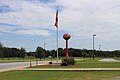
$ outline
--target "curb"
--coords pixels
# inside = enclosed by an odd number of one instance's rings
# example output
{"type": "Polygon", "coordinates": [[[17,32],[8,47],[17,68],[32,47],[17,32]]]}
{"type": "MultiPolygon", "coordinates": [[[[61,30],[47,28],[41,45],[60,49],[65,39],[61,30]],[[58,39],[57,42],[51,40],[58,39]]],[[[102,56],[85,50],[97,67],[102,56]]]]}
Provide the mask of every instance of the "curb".
{"type": "Polygon", "coordinates": [[[120,68],[29,68],[27,69],[22,69],[25,70],[29,70],[42,71],[120,71],[120,68]]]}

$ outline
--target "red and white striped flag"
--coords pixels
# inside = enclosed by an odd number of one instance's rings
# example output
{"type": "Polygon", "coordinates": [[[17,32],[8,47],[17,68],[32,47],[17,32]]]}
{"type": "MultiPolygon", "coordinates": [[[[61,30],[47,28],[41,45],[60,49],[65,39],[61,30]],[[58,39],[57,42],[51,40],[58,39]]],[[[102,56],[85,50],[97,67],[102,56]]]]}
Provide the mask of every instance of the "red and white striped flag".
{"type": "Polygon", "coordinates": [[[56,18],[55,21],[56,19],[55,24],[56,28],[58,28],[58,11],[57,9],[56,16],[56,18]]]}

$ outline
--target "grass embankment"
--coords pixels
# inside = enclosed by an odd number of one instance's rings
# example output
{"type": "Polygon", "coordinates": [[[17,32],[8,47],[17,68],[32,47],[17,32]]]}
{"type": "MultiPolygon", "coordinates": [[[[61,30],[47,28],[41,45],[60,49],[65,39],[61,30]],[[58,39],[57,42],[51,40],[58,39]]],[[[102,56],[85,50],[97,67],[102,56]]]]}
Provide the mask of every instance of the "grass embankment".
{"type": "Polygon", "coordinates": [[[78,72],[72,71],[48,71],[50,72],[46,71],[13,71],[9,72],[6,72],[0,73],[0,80],[116,80],[116,78],[120,77],[120,71],[76,71],[78,72]]]}

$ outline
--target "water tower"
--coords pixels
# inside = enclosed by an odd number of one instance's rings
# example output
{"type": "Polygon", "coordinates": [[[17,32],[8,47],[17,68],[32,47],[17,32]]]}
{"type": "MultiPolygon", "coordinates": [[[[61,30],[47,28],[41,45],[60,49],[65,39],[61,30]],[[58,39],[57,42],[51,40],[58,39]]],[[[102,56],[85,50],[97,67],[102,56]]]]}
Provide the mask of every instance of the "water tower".
{"type": "Polygon", "coordinates": [[[63,37],[66,41],[66,58],[69,58],[68,51],[68,40],[70,39],[70,35],[67,33],[63,35],[63,37]]]}

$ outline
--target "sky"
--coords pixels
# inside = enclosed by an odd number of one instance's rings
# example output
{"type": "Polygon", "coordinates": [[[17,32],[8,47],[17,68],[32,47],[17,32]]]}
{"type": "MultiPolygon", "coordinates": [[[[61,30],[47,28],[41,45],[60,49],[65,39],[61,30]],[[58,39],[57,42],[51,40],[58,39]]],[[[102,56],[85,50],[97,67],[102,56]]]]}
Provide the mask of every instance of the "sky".
{"type": "Polygon", "coordinates": [[[85,48],[88,49],[92,49],[92,47],[93,35],[96,34],[95,38],[94,36],[95,42],[95,49],[97,50],[99,49],[99,45],[101,45],[101,50],[119,50],[120,48],[120,0],[0,0],[0,42],[6,47],[14,47],[19,48],[23,47],[28,51],[35,51],[37,46],[39,46],[44,47],[44,43],[46,43],[45,48],[46,50],[56,49],[56,27],[54,26],[55,20],[56,8],[58,5],[59,14],[58,18],[59,20],[59,24],[58,28],[59,32],[59,47],[65,48],[65,41],[62,36],[66,33],[70,33],[71,37],[69,41],[69,47],[81,49],[85,48]]]}

